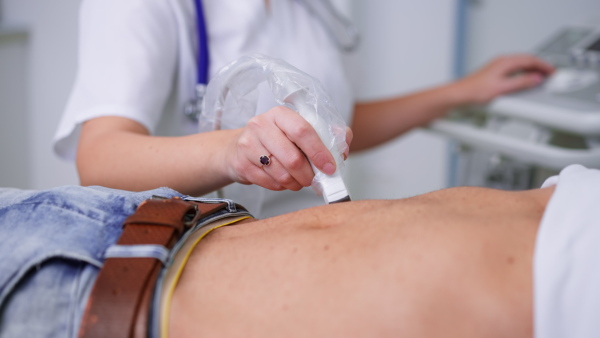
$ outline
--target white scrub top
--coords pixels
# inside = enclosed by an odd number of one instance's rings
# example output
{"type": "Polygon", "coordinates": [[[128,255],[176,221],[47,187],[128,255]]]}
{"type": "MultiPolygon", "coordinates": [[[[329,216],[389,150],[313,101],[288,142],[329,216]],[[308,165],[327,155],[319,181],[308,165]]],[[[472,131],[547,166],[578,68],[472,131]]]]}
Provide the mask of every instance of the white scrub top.
{"type": "MultiPolygon", "coordinates": [[[[119,116],[135,120],[147,128],[152,135],[179,136],[198,132],[197,124],[183,115],[183,107],[194,94],[196,75],[197,38],[194,0],[83,0],[80,12],[79,61],[75,84],[54,139],[54,149],[61,158],[74,160],[81,123],[90,119],[103,116],[119,116]]],[[[350,124],[353,101],[350,85],[345,75],[340,53],[320,22],[297,1],[289,0],[270,1],[270,8],[265,7],[265,0],[203,0],[210,55],[210,77],[214,76],[220,68],[246,54],[259,53],[284,60],[303,71],[319,79],[346,122],[350,124]]],[[[236,183],[224,188],[224,196],[244,205],[257,217],[267,217],[308,207],[323,204],[323,199],[308,188],[298,192],[274,192],[255,186],[247,186],[236,183]]],[[[276,105],[271,96],[260,94],[257,111],[263,112],[276,105]]]]}

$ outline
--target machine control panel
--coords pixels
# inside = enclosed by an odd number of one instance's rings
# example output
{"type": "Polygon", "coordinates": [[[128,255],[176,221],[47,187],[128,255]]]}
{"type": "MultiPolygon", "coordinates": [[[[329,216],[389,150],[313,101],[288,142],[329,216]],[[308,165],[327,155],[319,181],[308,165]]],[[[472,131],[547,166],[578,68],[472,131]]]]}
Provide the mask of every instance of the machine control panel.
{"type": "Polygon", "coordinates": [[[563,28],[535,49],[534,53],[556,67],[556,71],[541,85],[533,89],[501,97],[493,101],[488,107],[489,113],[527,119],[546,126],[584,135],[600,136],[600,25],[596,26],[572,26],[563,28]]]}
{"type": "Polygon", "coordinates": [[[537,54],[551,63],[559,67],[600,69],[600,27],[581,27],[574,26],[561,29],[558,33],[553,36],[537,50],[537,54]]]}
{"type": "Polygon", "coordinates": [[[592,70],[572,68],[558,68],[555,72],[549,79],[547,79],[543,86],[546,91],[552,93],[564,93],[575,92],[577,91],[593,85],[599,80],[600,76],[598,72],[592,70]]]}

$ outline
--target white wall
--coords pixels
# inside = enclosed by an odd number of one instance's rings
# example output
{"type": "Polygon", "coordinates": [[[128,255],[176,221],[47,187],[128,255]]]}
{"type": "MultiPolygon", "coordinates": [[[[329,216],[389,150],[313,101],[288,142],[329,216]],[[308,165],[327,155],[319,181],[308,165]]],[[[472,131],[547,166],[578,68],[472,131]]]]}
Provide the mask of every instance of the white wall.
{"type": "MultiPolygon", "coordinates": [[[[351,62],[353,69],[358,69],[353,80],[359,99],[371,100],[403,94],[448,81],[452,78],[456,0],[422,0],[418,1],[374,0],[369,1],[355,0],[353,4],[354,18],[362,37],[360,51],[351,62]]],[[[441,137],[422,131],[415,131],[376,149],[350,157],[349,162],[349,189],[354,199],[373,198],[392,198],[405,197],[443,188],[447,183],[447,141],[441,137]]]]}
{"type": "Polygon", "coordinates": [[[29,37],[26,30],[21,27],[0,25],[0,187],[25,187],[29,185],[32,172],[27,152],[30,147],[28,121],[28,74],[29,64],[27,58],[29,54],[29,37]]]}
{"type": "Polygon", "coordinates": [[[479,66],[496,55],[517,52],[530,52],[552,34],[565,25],[572,23],[580,23],[595,22],[600,24],[600,0],[476,0],[469,10],[467,68],[473,69],[479,66]]]}
{"type": "MultiPolygon", "coordinates": [[[[52,153],[51,140],[65,105],[75,74],[77,27],[77,13],[80,0],[2,0],[2,24],[11,27],[15,26],[22,27],[27,31],[26,54],[21,55],[25,60],[13,60],[13,66],[18,68],[23,62],[27,62],[26,79],[22,79],[17,74],[0,73],[0,77],[7,76],[17,83],[25,82],[22,88],[27,99],[26,103],[19,103],[22,99],[20,95],[12,96],[5,101],[0,101],[0,111],[2,115],[2,124],[10,125],[27,135],[27,143],[0,143],[1,154],[10,153],[18,157],[13,159],[20,165],[25,166],[19,168],[15,166],[11,172],[1,171],[2,183],[9,181],[17,183],[11,186],[39,189],[68,184],[76,184],[78,181],[73,163],[62,162],[52,153]],[[27,120],[27,129],[23,129],[23,115],[27,120]],[[20,173],[27,173],[27,180],[24,182],[20,173]],[[6,108],[15,106],[19,108],[6,108]]],[[[0,43],[0,52],[6,52],[8,45],[0,43]]],[[[3,164],[6,159],[0,159],[3,164]]]]}

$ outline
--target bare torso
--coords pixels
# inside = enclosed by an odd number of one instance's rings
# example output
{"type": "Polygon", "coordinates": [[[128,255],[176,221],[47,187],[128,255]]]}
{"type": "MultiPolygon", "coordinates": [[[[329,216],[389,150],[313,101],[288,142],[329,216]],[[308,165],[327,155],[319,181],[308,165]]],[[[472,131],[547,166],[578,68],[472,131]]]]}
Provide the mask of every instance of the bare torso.
{"type": "Polygon", "coordinates": [[[422,337],[528,337],[532,336],[532,263],[534,244],[539,223],[552,188],[522,192],[505,192],[479,188],[455,188],[397,201],[361,201],[314,208],[256,222],[218,229],[201,242],[192,254],[175,292],[171,310],[170,332],[173,337],[422,337]]]}

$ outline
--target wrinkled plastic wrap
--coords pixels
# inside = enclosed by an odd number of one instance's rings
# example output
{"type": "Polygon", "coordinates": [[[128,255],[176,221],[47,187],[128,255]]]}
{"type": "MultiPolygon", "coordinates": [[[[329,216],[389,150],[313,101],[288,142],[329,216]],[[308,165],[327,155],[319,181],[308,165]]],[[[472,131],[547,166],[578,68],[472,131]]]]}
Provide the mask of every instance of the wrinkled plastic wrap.
{"type": "Polygon", "coordinates": [[[243,127],[251,117],[261,113],[256,111],[258,94],[257,89],[261,83],[266,82],[270,88],[277,102],[297,112],[311,124],[336,160],[337,172],[333,175],[327,175],[313,167],[315,174],[312,186],[317,193],[323,195],[327,203],[334,201],[342,192],[334,193],[329,191],[343,190],[346,195],[340,197],[348,197],[341,175],[344,165],[343,154],[347,147],[345,140],[346,132],[346,124],[333,105],[318,80],[281,60],[256,54],[243,57],[226,66],[209,82],[204,99],[202,112],[199,118],[199,127],[201,132],[222,129],[231,129],[243,127]]]}

